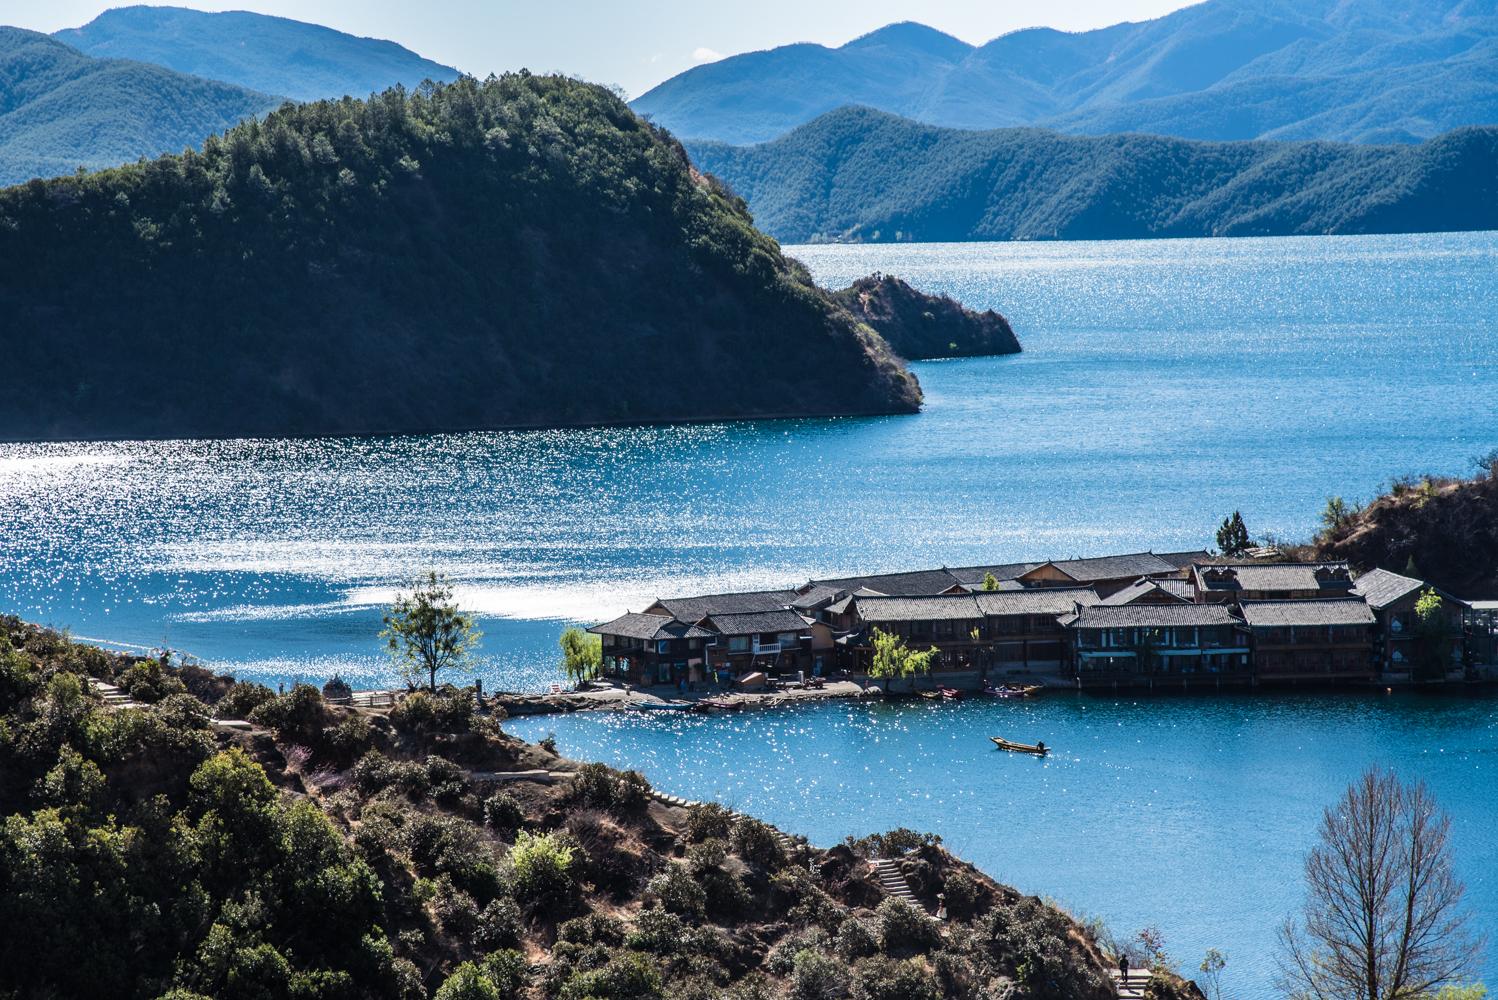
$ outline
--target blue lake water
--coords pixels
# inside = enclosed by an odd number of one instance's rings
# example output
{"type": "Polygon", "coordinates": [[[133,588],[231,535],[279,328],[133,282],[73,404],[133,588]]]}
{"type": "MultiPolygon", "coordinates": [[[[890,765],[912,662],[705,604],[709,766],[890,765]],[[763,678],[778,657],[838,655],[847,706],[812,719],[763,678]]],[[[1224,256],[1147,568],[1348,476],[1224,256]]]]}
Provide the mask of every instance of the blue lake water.
{"type": "Polygon", "coordinates": [[[1022,891],[1056,898],[1075,913],[1102,917],[1119,938],[1156,923],[1189,977],[1209,947],[1227,955],[1223,989],[1242,1000],[1272,997],[1274,930],[1301,902],[1303,855],[1314,842],[1321,812],[1372,761],[1425,781],[1454,817],[1452,843],[1480,928],[1498,945],[1498,821],[1498,699],[1378,695],[1115,699],[1063,694],[1025,702],[837,704],[711,718],[673,713],[593,713],[511,720],[506,728],[533,741],[554,730],[561,753],[643,770],[662,790],[691,799],[715,799],[807,836],[818,846],[900,825],[938,833],[955,853],[1022,891]],[[1045,759],[999,753],[987,739],[994,734],[1057,748],[1045,759]]]}
{"type": "MultiPolygon", "coordinates": [[[[879,269],[1009,316],[1026,349],[1020,356],[915,364],[928,400],[923,413],[905,417],[389,438],[0,445],[0,609],[119,644],[186,649],[217,667],[272,682],[342,673],[362,687],[393,680],[376,642],[380,604],[402,577],[431,566],[462,580],[460,599],[483,618],[486,686],[530,690],[555,678],[555,637],[566,623],[605,620],[655,597],[792,584],[818,575],[1208,546],[1223,515],[1241,508],[1253,533],[1306,538],[1327,496],[1367,499],[1394,474],[1469,472],[1469,458],[1498,444],[1498,233],[1423,236],[792,248],[829,285],[879,269]]],[[[1427,778],[1457,816],[1463,871],[1494,930],[1493,702],[1304,698],[1112,702],[1061,698],[1034,705],[818,709],[724,721],[576,717],[519,726],[529,735],[551,726],[573,753],[644,766],[661,786],[690,795],[717,795],[823,842],[900,823],[934,830],[997,876],[1101,914],[1126,931],[1157,920],[1193,966],[1208,945],[1226,950],[1243,997],[1266,995],[1268,931],[1290,906],[1317,811],[1369,760],[1395,763],[1427,778]],[[1045,762],[994,756],[982,744],[998,725],[1065,749],[1045,762]]]]}
{"type": "Polygon", "coordinates": [[[363,684],[393,677],[377,648],[378,607],[401,577],[430,566],[463,580],[462,599],[485,619],[488,684],[530,689],[554,678],[554,641],[563,621],[602,621],[659,596],[788,585],[819,575],[1208,546],[1223,515],[1241,508],[1253,533],[1306,538],[1327,495],[1367,498],[1394,474],[1470,472],[1469,457],[1498,443],[1498,233],[1377,237],[793,247],[824,284],[840,285],[877,268],[1009,316],[1027,350],[1019,356],[915,364],[928,404],[918,416],[368,439],[0,445],[0,607],[113,642],[184,649],[223,667],[274,681],[342,673],[363,684]]]}

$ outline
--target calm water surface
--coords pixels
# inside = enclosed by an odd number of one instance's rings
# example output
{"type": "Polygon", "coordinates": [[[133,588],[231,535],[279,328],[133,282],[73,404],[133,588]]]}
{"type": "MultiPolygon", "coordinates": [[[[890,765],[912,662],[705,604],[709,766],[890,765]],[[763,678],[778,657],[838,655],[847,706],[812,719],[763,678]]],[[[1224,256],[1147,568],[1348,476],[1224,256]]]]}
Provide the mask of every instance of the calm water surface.
{"type": "Polygon", "coordinates": [[[1303,854],[1313,844],[1321,812],[1372,761],[1425,780],[1454,817],[1453,842],[1470,903],[1492,944],[1498,943],[1498,824],[1498,700],[1408,696],[1321,696],[1113,699],[1051,694],[1028,702],[837,704],[715,718],[664,713],[592,713],[509,721],[507,728],[532,740],[554,731],[563,754],[643,769],[661,789],[693,799],[718,800],[770,820],[821,845],[899,825],[939,833],[954,852],[1022,891],[1056,897],[1075,912],[1101,916],[1120,937],[1157,922],[1188,976],[1212,946],[1227,954],[1224,983],[1241,999],[1272,997],[1274,930],[1301,900],[1303,854]],[[1044,760],[996,752],[987,739],[996,734],[1058,748],[1044,760]]]}
{"type": "MultiPolygon", "coordinates": [[[[566,622],[603,620],[660,596],[793,584],[812,576],[1209,545],[1221,517],[1240,508],[1254,533],[1307,537],[1327,495],[1367,499],[1393,474],[1468,471],[1468,458],[1498,444],[1498,233],[1427,236],[794,248],[824,284],[839,286],[876,268],[1009,316],[1026,348],[1021,356],[916,364],[928,401],[922,414],[896,418],[339,440],[193,441],[0,446],[0,608],[117,643],[187,649],[218,667],[273,682],[342,672],[361,687],[393,679],[376,646],[379,605],[406,574],[434,566],[463,580],[462,601],[484,617],[487,685],[527,689],[555,678],[555,637],[566,622]]],[[[1493,702],[1304,698],[1126,703],[1054,697],[1036,705],[826,707],[733,720],[573,717],[515,726],[529,736],[554,726],[568,752],[644,767],[663,788],[750,808],[821,843],[898,824],[939,831],[961,853],[1026,890],[1059,896],[1128,930],[1158,920],[1192,968],[1209,945],[1225,950],[1241,997],[1266,995],[1269,936],[1298,893],[1298,865],[1319,811],[1367,761],[1382,760],[1427,778],[1455,814],[1462,865],[1487,927],[1496,930],[1493,702]],[[997,755],[984,747],[997,731],[1063,748],[1045,762],[997,755]]]]}
{"type": "Polygon", "coordinates": [[[1027,350],[1020,356],[917,364],[928,402],[922,414],[895,418],[340,440],[262,440],[0,446],[0,607],[115,642],[186,649],[219,665],[273,681],[342,671],[360,684],[391,679],[375,644],[379,604],[402,576],[430,566],[465,580],[464,601],[485,617],[488,683],[527,688],[551,680],[559,621],[599,621],[664,595],[795,584],[815,575],[1208,546],[1223,514],[1241,508],[1253,532],[1305,538],[1328,494],[1365,499],[1396,473],[1467,471],[1469,458],[1498,444],[1498,233],[1421,236],[791,248],[830,286],[879,268],[1010,317],[1027,350]]]}

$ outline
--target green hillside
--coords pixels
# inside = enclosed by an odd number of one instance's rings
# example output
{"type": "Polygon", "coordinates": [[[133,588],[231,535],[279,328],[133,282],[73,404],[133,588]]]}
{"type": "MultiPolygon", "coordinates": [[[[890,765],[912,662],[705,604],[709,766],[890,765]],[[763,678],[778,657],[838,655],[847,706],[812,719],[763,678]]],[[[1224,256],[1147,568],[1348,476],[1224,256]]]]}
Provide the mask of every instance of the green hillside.
{"type": "Polygon", "coordinates": [[[761,228],[783,242],[1074,239],[1458,231],[1498,228],[1498,127],[1461,128],[1417,146],[1265,141],[1214,143],[1138,134],[1084,137],[1031,128],[970,131],[931,127],[866,108],[844,108],[821,117],[771,142],[749,147],[689,141],[696,166],[721,178],[746,199],[761,228]]]}
{"type": "Polygon", "coordinates": [[[601,87],[525,73],[357,100],[290,105],[206,141],[203,149],[85,176],[33,181],[0,193],[0,302],[11,321],[0,328],[0,439],[276,435],[402,432],[580,422],[914,411],[920,388],[874,332],[834,305],[718,185],[690,171],[684,149],[601,87]]]}
{"type": "Polygon", "coordinates": [[[458,77],[457,69],[426,59],[392,41],[359,37],[319,25],[241,10],[212,13],[168,6],[132,6],[109,9],[84,26],[56,32],[54,37],[92,56],[135,59],[155,63],[181,72],[302,100],[370,95],[400,83],[412,89],[426,79],[449,82],[458,77]]]}
{"type": "Polygon", "coordinates": [[[160,66],[126,60],[92,58],[45,35],[11,27],[0,27],[0,185],[16,184],[33,177],[47,177],[74,172],[79,165],[95,170],[200,144],[205,136],[275,108],[282,99],[222,82],[189,77],[160,66]]]}

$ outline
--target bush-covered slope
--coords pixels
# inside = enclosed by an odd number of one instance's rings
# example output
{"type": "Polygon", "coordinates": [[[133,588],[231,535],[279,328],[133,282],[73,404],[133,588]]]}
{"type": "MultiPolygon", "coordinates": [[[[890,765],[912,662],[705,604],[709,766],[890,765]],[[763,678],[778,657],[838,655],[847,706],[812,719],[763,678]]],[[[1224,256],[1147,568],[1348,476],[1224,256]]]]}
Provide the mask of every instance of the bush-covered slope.
{"type": "Polygon", "coordinates": [[[403,432],[579,422],[914,411],[919,387],[878,336],[831,302],[720,187],[692,171],[679,143],[640,120],[608,90],[564,78],[520,75],[371,98],[290,106],[207,141],[203,150],[81,177],[36,181],[0,193],[0,352],[0,438],[215,436],[403,432]]]}
{"type": "Polygon", "coordinates": [[[1416,142],[1462,125],[1498,124],[1498,21],[1491,4],[1457,0],[1386,0],[1346,3],[1329,0],[1206,0],[1155,19],[1074,33],[1039,27],[1008,33],[976,48],[917,24],[892,25],[835,49],[804,43],[736,56],[686,71],[637,98],[633,106],[684,137],[735,143],[766,142],[838,106],[856,103],[947,128],[987,129],[1035,124],[1088,135],[1134,130],[1213,140],[1268,138],[1416,142]]]}
{"type": "Polygon", "coordinates": [[[202,144],[204,137],[275,108],[281,99],[230,84],[188,77],[160,66],[120,59],[94,59],[41,33],[0,26],[0,185],[18,184],[32,177],[49,177],[72,172],[81,165],[93,170],[202,144]]]}
{"type": "Polygon", "coordinates": [[[1398,573],[1410,572],[1458,596],[1468,598],[1498,598],[1498,475],[1489,474],[1467,481],[1438,478],[1396,480],[1389,492],[1363,506],[1348,511],[1314,539],[1311,559],[1346,559],[1358,572],[1379,568],[1398,573]]]}
{"type": "Polygon", "coordinates": [[[324,26],[246,11],[206,12],[167,6],[132,6],[109,9],[84,26],[57,32],[52,36],[92,56],[133,59],[159,64],[177,71],[305,101],[349,95],[363,97],[401,83],[411,89],[427,79],[449,83],[459,75],[456,69],[425,59],[394,42],[353,36],[324,26]]]}
{"type": "Polygon", "coordinates": [[[878,331],[897,354],[911,360],[1019,353],[1022,347],[1006,319],[991,309],[981,314],[963,308],[960,303],[946,296],[926,295],[895,276],[875,273],[834,294],[834,298],[858,319],[878,331]]]}
{"type": "Polygon", "coordinates": [[[1270,142],[1210,143],[1138,134],[1080,137],[1035,128],[975,132],[926,126],[867,108],[843,108],[762,146],[742,147],[693,142],[688,144],[697,166],[720,177],[747,199],[762,229],[786,243],[832,239],[948,241],[1022,239],[1103,239],[1160,237],[1450,231],[1498,228],[1498,127],[1460,129],[1417,146],[1270,142]]]}
{"type": "MultiPolygon", "coordinates": [[[[859,1000],[1109,1000],[1104,927],[1082,924],[1035,897],[1025,897],[955,858],[932,837],[896,830],[821,850],[715,804],[683,808],[656,801],[642,775],[564,759],[507,736],[472,689],[413,694],[392,711],[328,706],[314,687],[298,686],[282,696],[178,663],[112,655],[3,616],[0,629],[0,988],[6,995],[74,1000],[475,1000],[814,1000],[851,995],[859,1000]],[[90,676],[149,691],[145,705],[108,707],[89,689],[90,676]],[[867,861],[895,858],[918,905],[887,896],[867,861]],[[211,724],[210,704],[219,719],[249,714],[247,732],[211,724]],[[943,892],[951,918],[944,926],[929,917],[943,892]],[[516,771],[554,772],[557,778],[499,780],[516,771]]],[[[1201,998],[1170,976],[1168,996],[1201,998]]]]}

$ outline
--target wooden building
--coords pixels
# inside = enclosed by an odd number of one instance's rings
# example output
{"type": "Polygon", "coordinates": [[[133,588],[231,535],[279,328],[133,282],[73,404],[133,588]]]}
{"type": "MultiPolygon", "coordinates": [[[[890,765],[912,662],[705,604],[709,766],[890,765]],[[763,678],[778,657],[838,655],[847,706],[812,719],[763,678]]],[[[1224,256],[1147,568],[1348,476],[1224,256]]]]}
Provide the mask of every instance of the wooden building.
{"type": "Polygon", "coordinates": [[[1193,561],[1208,558],[1208,553],[1201,552],[1156,554],[1152,552],[1071,560],[1048,561],[1018,576],[1016,580],[1023,588],[1092,586],[1099,596],[1105,598],[1131,585],[1141,578],[1164,578],[1181,576],[1193,561]]]}
{"type": "Polygon", "coordinates": [[[714,635],[714,641],[708,647],[708,669],[726,673],[736,678],[752,672],[762,672],[771,677],[782,677],[804,671],[808,676],[830,671],[832,666],[833,637],[831,627],[825,623],[809,619],[790,609],[730,614],[711,614],[696,624],[714,635]]]}
{"type": "Polygon", "coordinates": [[[1070,640],[1071,673],[1082,687],[1140,679],[1188,681],[1194,678],[1217,683],[1224,678],[1246,681],[1251,675],[1249,636],[1243,622],[1225,606],[1188,603],[1103,605],[1083,609],[1060,620],[1070,640]]]}
{"type": "Polygon", "coordinates": [[[707,644],[717,638],[713,632],[671,616],[652,614],[626,614],[610,622],[591,627],[587,631],[600,636],[604,675],[644,685],[702,679],[707,644]]]}
{"type": "Polygon", "coordinates": [[[1277,601],[1242,601],[1239,607],[1250,630],[1255,674],[1259,682],[1365,680],[1374,679],[1379,672],[1373,661],[1373,633],[1376,620],[1372,609],[1360,598],[1277,601]]]}
{"type": "Polygon", "coordinates": [[[1344,599],[1350,596],[1355,584],[1346,561],[1308,563],[1218,563],[1194,565],[1190,573],[1196,603],[1223,603],[1235,607],[1247,601],[1262,601],[1344,599]]]}
{"type": "Polygon", "coordinates": [[[1358,577],[1352,593],[1366,602],[1375,617],[1371,657],[1373,665],[1389,682],[1418,679],[1444,680],[1449,672],[1463,669],[1464,646],[1469,645],[1465,618],[1470,606],[1419,580],[1380,569],[1374,569],[1358,577]],[[1433,677],[1427,664],[1425,643],[1415,607],[1422,593],[1432,589],[1440,599],[1446,649],[1441,651],[1442,666],[1433,677]]]}

